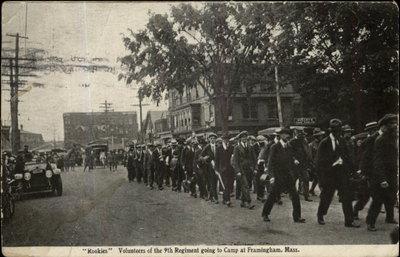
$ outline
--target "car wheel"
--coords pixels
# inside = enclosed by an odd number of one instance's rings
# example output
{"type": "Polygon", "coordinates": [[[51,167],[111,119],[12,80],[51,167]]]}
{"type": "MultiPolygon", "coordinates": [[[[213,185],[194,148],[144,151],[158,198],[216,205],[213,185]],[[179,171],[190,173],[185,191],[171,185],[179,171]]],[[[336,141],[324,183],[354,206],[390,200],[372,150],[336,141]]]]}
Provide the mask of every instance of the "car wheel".
{"type": "Polygon", "coordinates": [[[56,196],[61,196],[63,191],[62,184],[61,176],[58,176],[55,178],[54,193],[56,196]]]}

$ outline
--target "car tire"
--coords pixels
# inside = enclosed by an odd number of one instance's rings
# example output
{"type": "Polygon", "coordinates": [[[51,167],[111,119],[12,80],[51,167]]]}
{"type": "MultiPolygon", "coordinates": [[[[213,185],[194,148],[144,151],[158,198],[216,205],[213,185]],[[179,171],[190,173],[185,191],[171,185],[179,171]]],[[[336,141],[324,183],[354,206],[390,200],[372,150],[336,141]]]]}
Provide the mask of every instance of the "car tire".
{"type": "Polygon", "coordinates": [[[53,191],[56,196],[61,196],[63,191],[62,184],[61,176],[56,176],[54,179],[54,183],[55,183],[54,187],[54,191],[53,191]]]}

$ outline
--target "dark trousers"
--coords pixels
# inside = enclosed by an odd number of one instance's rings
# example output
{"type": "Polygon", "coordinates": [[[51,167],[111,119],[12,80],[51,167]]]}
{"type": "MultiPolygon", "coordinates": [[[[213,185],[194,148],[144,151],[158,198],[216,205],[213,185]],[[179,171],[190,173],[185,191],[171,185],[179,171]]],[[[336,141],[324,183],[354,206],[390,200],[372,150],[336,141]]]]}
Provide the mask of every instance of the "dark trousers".
{"type": "Polygon", "coordinates": [[[143,180],[146,185],[147,185],[149,181],[148,180],[148,171],[147,166],[146,168],[144,164],[142,169],[143,173],[143,180]]]}
{"type": "Polygon", "coordinates": [[[322,216],[326,215],[333,198],[335,191],[338,190],[339,197],[342,204],[342,208],[344,215],[345,220],[345,224],[349,224],[353,222],[352,199],[351,193],[349,187],[349,182],[347,177],[344,173],[341,168],[333,168],[329,171],[331,172],[330,177],[323,178],[322,188],[320,196],[320,201],[317,215],[322,216]]]}
{"type": "Polygon", "coordinates": [[[358,189],[357,192],[357,200],[353,208],[354,210],[354,212],[358,212],[364,209],[370,198],[370,190],[368,187],[368,183],[365,181],[363,181],[361,185],[358,189]]]}
{"type": "Polygon", "coordinates": [[[260,178],[261,176],[264,172],[262,168],[258,168],[257,171],[255,178],[255,187],[258,199],[259,198],[263,198],[265,194],[265,186],[261,183],[260,178]]]}
{"type": "Polygon", "coordinates": [[[165,165],[163,165],[163,175],[165,183],[166,186],[170,186],[171,184],[171,171],[169,166],[165,165]]]}
{"type": "Polygon", "coordinates": [[[164,166],[162,163],[155,171],[156,178],[156,182],[159,188],[162,188],[163,187],[164,173],[164,166]]]}
{"type": "Polygon", "coordinates": [[[367,224],[374,225],[379,214],[383,204],[385,205],[386,215],[386,220],[389,221],[394,219],[394,207],[396,200],[396,195],[397,191],[396,187],[381,188],[379,184],[373,186],[371,192],[372,198],[372,202],[370,206],[366,220],[367,224]]]}
{"type": "Polygon", "coordinates": [[[213,168],[209,167],[207,170],[207,188],[209,193],[209,197],[211,200],[215,200],[218,201],[217,182],[218,179],[213,168]]]}
{"type": "Polygon", "coordinates": [[[236,176],[236,199],[241,199],[241,193],[242,189],[241,182],[241,176],[236,176]]]}
{"type": "Polygon", "coordinates": [[[198,185],[199,188],[200,198],[204,198],[203,199],[207,197],[206,183],[205,182],[204,171],[200,170],[199,170],[195,172],[196,176],[196,181],[198,185]]]}
{"type": "Polygon", "coordinates": [[[249,171],[242,172],[240,178],[241,195],[241,199],[242,203],[251,203],[250,190],[250,183],[252,180],[252,173],[249,169],[249,171]]]}
{"type": "Polygon", "coordinates": [[[177,191],[181,191],[182,187],[183,175],[183,171],[179,164],[177,165],[173,171],[172,177],[173,177],[172,181],[172,185],[177,191]]]}
{"type": "Polygon", "coordinates": [[[133,166],[129,166],[127,167],[128,173],[128,179],[129,181],[133,181],[135,177],[135,170],[133,166]]]}
{"type": "Polygon", "coordinates": [[[135,168],[136,172],[137,181],[139,184],[142,180],[143,176],[142,166],[141,164],[137,164],[135,168]]]}
{"type": "Polygon", "coordinates": [[[194,170],[187,170],[187,179],[189,187],[190,188],[188,188],[191,194],[191,195],[195,195],[196,193],[196,177],[194,172],[192,171],[194,170]]]}
{"type": "Polygon", "coordinates": [[[152,189],[153,187],[153,185],[155,181],[155,170],[153,168],[149,168],[147,172],[148,175],[148,179],[149,185],[152,189]]]}
{"type": "Polygon", "coordinates": [[[301,208],[299,196],[297,190],[295,186],[295,182],[289,176],[285,179],[279,179],[274,181],[271,188],[271,192],[268,196],[263,208],[262,215],[262,216],[266,216],[270,215],[272,209],[274,204],[280,195],[284,190],[287,190],[290,196],[290,198],[292,202],[292,209],[293,207],[292,215],[294,220],[300,219],[301,215],[301,208]]]}
{"type": "Polygon", "coordinates": [[[224,184],[225,189],[223,191],[223,201],[228,202],[230,202],[230,196],[233,190],[234,175],[233,170],[223,170],[221,176],[222,179],[224,184]]]}
{"type": "Polygon", "coordinates": [[[294,173],[294,177],[295,181],[298,180],[299,180],[299,186],[298,191],[303,193],[305,199],[308,199],[309,197],[309,182],[310,178],[308,171],[305,167],[301,166],[297,167],[294,173]]]}

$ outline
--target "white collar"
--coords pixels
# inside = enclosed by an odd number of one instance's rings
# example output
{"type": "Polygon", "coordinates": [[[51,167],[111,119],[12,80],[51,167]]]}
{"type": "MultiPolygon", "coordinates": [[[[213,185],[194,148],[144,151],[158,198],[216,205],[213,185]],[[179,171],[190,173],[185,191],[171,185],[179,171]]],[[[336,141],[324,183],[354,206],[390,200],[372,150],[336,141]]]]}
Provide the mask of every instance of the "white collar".
{"type": "Polygon", "coordinates": [[[337,139],[336,139],[332,133],[330,133],[329,136],[331,139],[331,140],[336,142],[337,139]]]}
{"type": "Polygon", "coordinates": [[[282,148],[286,148],[287,144],[288,143],[286,143],[281,139],[279,140],[280,144],[284,147],[282,148]]]}
{"type": "Polygon", "coordinates": [[[383,133],[383,132],[380,128],[378,131],[379,136],[380,135],[384,134],[383,133]]]}

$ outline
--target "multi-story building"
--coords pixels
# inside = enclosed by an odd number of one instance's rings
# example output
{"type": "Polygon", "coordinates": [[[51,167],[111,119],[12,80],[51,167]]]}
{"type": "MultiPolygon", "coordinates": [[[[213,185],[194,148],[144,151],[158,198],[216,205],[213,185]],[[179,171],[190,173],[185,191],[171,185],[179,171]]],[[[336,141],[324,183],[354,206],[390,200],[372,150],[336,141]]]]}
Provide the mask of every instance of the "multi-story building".
{"type": "MultiPolygon", "coordinates": [[[[180,95],[176,90],[169,91],[169,108],[170,128],[173,135],[187,137],[192,133],[203,134],[210,131],[219,133],[222,129],[222,121],[221,112],[215,110],[214,99],[210,99],[204,91],[202,87],[198,86],[193,88],[184,90],[180,95]]],[[[243,130],[246,130],[253,134],[262,129],[279,125],[277,106],[276,93],[272,87],[262,86],[256,86],[250,96],[247,95],[244,88],[231,97],[232,103],[232,107],[228,116],[228,128],[230,134],[236,134],[243,130]]],[[[282,107],[283,120],[286,125],[291,125],[295,117],[302,117],[302,112],[301,103],[299,94],[295,93],[291,86],[287,86],[280,91],[282,107]]]]}
{"type": "Polygon", "coordinates": [[[136,112],[78,112],[74,113],[63,113],[64,125],[64,144],[67,149],[71,147],[74,143],[84,146],[88,144],[89,142],[97,140],[107,140],[109,144],[110,148],[122,148],[131,141],[137,139],[138,133],[138,129],[137,116],[136,112]]]}
{"type": "Polygon", "coordinates": [[[148,111],[146,117],[145,122],[144,120],[143,130],[145,133],[145,141],[148,142],[153,142],[159,138],[160,137],[159,133],[167,131],[169,127],[168,124],[167,115],[167,111],[148,111]]]}
{"type": "MultiPolygon", "coordinates": [[[[30,149],[34,149],[41,146],[45,143],[42,134],[38,133],[35,133],[24,130],[22,124],[20,127],[20,143],[21,149],[24,145],[28,145],[30,149]]],[[[1,141],[2,149],[5,150],[9,150],[11,149],[10,138],[10,126],[5,126],[4,124],[1,128],[1,137],[2,137],[1,141]]]]}

